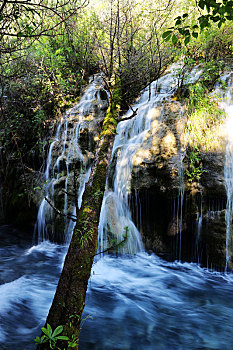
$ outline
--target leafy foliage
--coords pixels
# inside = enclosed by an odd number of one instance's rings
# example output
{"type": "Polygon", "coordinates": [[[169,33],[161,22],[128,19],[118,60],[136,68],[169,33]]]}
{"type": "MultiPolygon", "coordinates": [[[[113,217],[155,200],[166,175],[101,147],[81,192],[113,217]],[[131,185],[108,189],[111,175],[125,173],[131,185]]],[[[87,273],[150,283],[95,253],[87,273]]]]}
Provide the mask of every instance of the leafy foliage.
{"type": "Polygon", "coordinates": [[[188,118],[185,133],[189,144],[199,148],[205,149],[207,151],[214,148],[215,139],[216,137],[215,132],[212,132],[217,125],[221,124],[225,117],[224,111],[220,110],[218,105],[218,101],[217,97],[209,93],[203,81],[192,85],[189,88],[188,111],[188,118]]]}
{"type": "Polygon", "coordinates": [[[168,42],[171,38],[174,45],[176,44],[181,35],[184,39],[184,44],[187,45],[190,41],[192,37],[197,38],[200,32],[207,28],[211,27],[212,23],[216,24],[220,28],[225,22],[233,20],[233,1],[229,0],[223,0],[219,1],[215,0],[200,0],[196,2],[197,14],[193,20],[189,21],[192,13],[185,13],[182,15],[177,16],[174,20],[176,24],[168,29],[170,30],[164,32],[162,36],[168,42]]]}
{"type": "Polygon", "coordinates": [[[201,153],[198,147],[194,146],[189,150],[187,158],[188,158],[188,167],[185,172],[185,174],[187,177],[189,182],[192,183],[195,181],[200,181],[201,177],[205,171],[201,162],[201,153]]]}
{"type": "Polygon", "coordinates": [[[70,349],[78,346],[74,338],[71,339],[68,337],[60,334],[63,332],[63,326],[58,326],[53,332],[51,327],[48,323],[46,327],[42,327],[41,329],[44,334],[41,337],[37,336],[34,341],[37,345],[41,344],[48,343],[49,349],[55,349],[62,350],[56,344],[60,341],[64,341],[66,344],[66,348],[70,349]]]}

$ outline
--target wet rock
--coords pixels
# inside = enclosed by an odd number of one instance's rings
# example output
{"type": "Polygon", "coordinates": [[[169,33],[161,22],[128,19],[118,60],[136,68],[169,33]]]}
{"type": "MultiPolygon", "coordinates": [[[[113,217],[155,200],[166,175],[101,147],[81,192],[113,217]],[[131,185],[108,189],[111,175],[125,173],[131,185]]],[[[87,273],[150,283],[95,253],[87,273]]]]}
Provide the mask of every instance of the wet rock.
{"type": "Polygon", "coordinates": [[[54,190],[56,190],[60,188],[64,188],[66,180],[66,176],[63,176],[59,178],[59,179],[54,182],[54,190]]]}
{"type": "Polygon", "coordinates": [[[173,101],[162,104],[153,110],[151,129],[145,137],[144,143],[138,150],[133,159],[133,168],[131,182],[131,201],[134,219],[143,236],[143,240],[146,248],[171,259],[178,259],[199,262],[205,266],[212,263],[217,269],[224,269],[226,258],[226,229],[224,211],[226,207],[226,193],[224,177],[225,151],[225,136],[224,124],[215,127],[213,131],[215,138],[214,142],[209,144],[208,148],[201,149],[201,156],[203,173],[199,182],[191,183],[186,175],[186,170],[188,166],[188,152],[189,144],[185,129],[187,118],[179,102],[173,101]],[[222,214],[211,217],[208,216],[209,209],[208,204],[216,199],[222,203],[220,210],[222,214]],[[181,195],[182,185],[184,189],[183,202],[181,195]],[[201,222],[200,216],[202,212],[203,217],[201,222]]]}
{"type": "Polygon", "coordinates": [[[177,101],[172,103],[168,103],[155,109],[153,115],[151,129],[146,136],[144,142],[135,155],[133,161],[133,169],[131,185],[133,189],[138,190],[146,188],[167,192],[168,197],[179,193],[180,184],[179,179],[179,171],[181,154],[184,150],[181,142],[180,119],[185,123],[184,117],[180,112],[180,105],[177,101]]]}

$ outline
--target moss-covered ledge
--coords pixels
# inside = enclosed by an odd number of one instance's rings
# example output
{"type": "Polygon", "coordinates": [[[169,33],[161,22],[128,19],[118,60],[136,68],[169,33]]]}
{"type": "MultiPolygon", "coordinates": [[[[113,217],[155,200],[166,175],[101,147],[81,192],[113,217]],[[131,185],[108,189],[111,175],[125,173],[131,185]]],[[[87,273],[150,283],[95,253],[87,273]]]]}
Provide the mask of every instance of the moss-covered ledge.
{"type": "MultiPolygon", "coordinates": [[[[77,341],[79,336],[81,316],[84,308],[87,286],[90,275],[93,262],[97,247],[99,217],[104,193],[108,166],[110,162],[112,148],[116,127],[116,110],[111,107],[108,110],[105,119],[100,140],[97,149],[89,181],[86,187],[83,198],[82,206],[77,215],[77,222],[64,264],[64,265],[53,301],[46,322],[51,326],[53,330],[59,325],[63,325],[64,329],[63,335],[71,337],[77,341]]],[[[63,349],[68,349],[67,341],[58,345],[63,349]]],[[[47,349],[46,344],[38,345],[37,349],[47,349]]],[[[78,349],[78,345],[71,348],[78,349]]]]}

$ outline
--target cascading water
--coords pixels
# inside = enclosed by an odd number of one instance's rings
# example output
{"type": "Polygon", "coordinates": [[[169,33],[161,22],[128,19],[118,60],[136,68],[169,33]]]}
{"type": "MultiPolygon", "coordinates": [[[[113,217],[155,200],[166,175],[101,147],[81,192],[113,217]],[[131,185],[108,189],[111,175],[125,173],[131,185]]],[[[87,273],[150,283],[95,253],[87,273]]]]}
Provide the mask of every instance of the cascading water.
{"type": "Polygon", "coordinates": [[[102,251],[111,246],[111,238],[117,237],[118,241],[122,241],[126,226],[129,234],[126,244],[122,248],[123,252],[134,253],[143,250],[140,234],[132,220],[129,204],[130,184],[133,165],[133,160],[134,156],[143,142],[147,133],[150,129],[152,120],[156,112],[157,105],[164,99],[168,99],[175,91],[177,80],[172,69],[172,72],[162,77],[157,81],[152,83],[150,88],[145,89],[133,108],[136,112],[136,116],[128,120],[133,112],[130,111],[122,118],[126,120],[119,123],[117,129],[117,134],[113,146],[111,166],[115,166],[115,170],[112,182],[112,188],[107,188],[105,194],[101,211],[99,227],[99,249],[102,251]],[[150,91],[152,91],[152,96],[150,99],[150,91]]]}
{"type": "MultiPolygon", "coordinates": [[[[178,78],[177,72],[181,64],[173,64],[170,69],[171,72],[160,78],[145,89],[133,107],[136,115],[131,119],[132,112],[130,109],[122,119],[128,119],[121,122],[118,125],[112,153],[111,167],[115,168],[114,174],[111,180],[112,185],[107,187],[105,193],[100,217],[99,230],[99,250],[103,251],[107,249],[111,246],[111,239],[116,237],[118,242],[123,240],[125,229],[127,226],[128,238],[126,243],[121,250],[123,252],[134,253],[143,250],[140,234],[132,219],[129,203],[129,195],[131,191],[131,180],[133,164],[135,160],[134,158],[137,152],[142,145],[147,134],[150,130],[153,119],[157,117],[158,113],[157,109],[162,102],[170,99],[177,87],[178,78]]],[[[179,194],[179,212],[177,215],[179,242],[179,257],[181,260],[181,239],[184,192],[184,187],[182,155],[179,162],[180,193],[179,194]]],[[[187,79],[189,83],[195,82],[200,76],[202,71],[196,66],[187,79]]]]}
{"type": "Polygon", "coordinates": [[[177,240],[179,236],[179,261],[181,261],[182,243],[182,235],[183,215],[183,211],[184,195],[185,189],[184,178],[183,159],[183,153],[180,158],[180,162],[178,164],[179,185],[179,194],[178,198],[177,215],[177,240]]]}
{"type": "MultiPolygon", "coordinates": [[[[158,349],[165,350],[169,349],[178,350],[190,349],[195,350],[204,349],[208,350],[231,349],[233,345],[233,339],[230,324],[223,321],[226,316],[233,320],[232,304],[230,296],[232,291],[232,275],[224,275],[201,268],[196,264],[190,264],[177,262],[173,263],[163,261],[154,255],[142,252],[131,257],[127,256],[117,257],[109,255],[102,258],[94,265],[88,292],[86,306],[84,312],[84,317],[88,315],[92,317],[84,326],[80,338],[80,347],[85,350],[116,349],[158,349]]],[[[130,189],[130,179],[132,168],[132,160],[138,146],[137,141],[142,142],[139,136],[144,137],[143,131],[133,134],[138,115],[135,119],[119,124],[113,151],[112,164],[116,164],[112,187],[107,188],[101,214],[100,231],[100,244],[105,244],[108,232],[113,232],[117,228],[123,229],[122,222],[126,224],[131,222],[128,203],[128,196],[130,189]],[[110,204],[114,203],[114,211],[108,208],[110,204]]],[[[183,181],[180,182],[180,197],[174,204],[174,215],[177,221],[177,231],[181,239],[180,228],[182,224],[183,181]]],[[[197,220],[197,236],[201,233],[203,213],[201,195],[200,202],[200,210],[197,220]]],[[[156,108],[156,101],[145,101],[145,107],[156,108]]],[[[149,124],[150,112],[142,116],[149,124]]],[[[179,176],[182,181],[182,168],[179,176]]],[[[181,253],[180,239],[178,247],[181,253]]]]}
{"type": "MultiPolygon", "coordinates": [[[[141,252],[133,256],[105,256],[94,264],[90,280],[83,319],[89,318],[83,325],[79,343],[80,349],[105,350],[139,349],[150,350],[154,349],[165,350],[205,350],[233,349],[232,325],[233,321],[233,305],[232,296],[233,282],[232,275],[224,275],[217,272],[211,273],[195,264],[164,261],[152,253],[141,252]]],[[[0,348],[25,350],[33,349],[33,338],[41,333],[40,329],[44,324],[57,284],[67,247],[45,241],[32,248],[30,238],[26,239],[25,233],[12,232],[12,227],[0,227],[0,284],[0,348]]],[[[138,148],[136,141],[139,137],[140,132],[133,134],[133,130],[136,126],[139,115],[133,120],[120,123],[118,130],[118,144],[114,143],[114,151],[112,159],[112,167],[117,164],[112,185],[106,191],[103,206],[108,212],[110,223],[102,211],[102,226],[106,231],[117,232],[109,225],[120,227],[119,221],[123,221],[122,227],[132,225],[128,202],[132,166],[130,162],[135,154],[133,148],[138,148]],[[106,207],[112,202],[117,208],[119,197],[122,203],[122,217],[116,217],[115,208],[106,207]],[[132,151],[130,160],[123,157],[130,144],[130,135],[132,135],[132,151]],[[121,180],[124,174],[127,174],[125,186],[121,180]],[[119,193],[114,184],[121,186],[119,193]],[[124,135],[123,125],[128,136],[124,135]],[[131,170],[127,173],[128,163],[131,170]]],[[[57,168],[53,171],[57,158],[51,156],[48,168],[49,179],[55,178],[56,184],[57,168]]],[[[66,129],[64,120],[59,133],[64,129],[64,138],[67,137],[67,146],[74,128],[69,131],[69,121],[66,129]]],[[[71,172],[60,158],[59,165],[60,171],[71,172]]],[[[156,102],[145,100],[145,106],[151,103],[152,109],[156,108],[156,102]]],[[[143,119],[149,118],[151,112],[147,111],[143,119]]],[[[164,96],[170,96],[169,85],[164,96]]],[[[71,231],[73,223],[71,221],[68,226],[71,231]]],[[[58,147],[54,144],[51,153],[58,147]]],[[[75,216],[75,207],[70,211],[75,216]]],[[[65,190],[65,178],[62,186],[65,190]]],[[[67,193],[70,185],[67,181],[67,193]]],[[[67,211],[71,205],[67,202],[67,211]]],[[[211,205],[210,210],[217,209],[211,205]]],[[[63,210],[65,206],[65,199],[64,195],[63,210]]],[[[163,77],[165,81],[169,77],[163,77]]]]}
{"type": "MultiPolygon", "coordinates": [[[[69,217],[59,218],[59,225],[63,227],[63,232],[66,232],[66,241],[68,242],[74,227],[74,222],[70,217],[75,218],[76,210],[80,208],[85,185],[89,178],[91,165],[91,159],[89,150],[82,146],[80,139],[80,134],[83,129],[90,133],[89,126],[93,121],[95,113],[99,113],[106,108],[106,100],[101,99],[101,91],[103,91],[103,81],[101,75],[95,75],[91,80],[89,86],[78,104],[67,112],[64,118],[62,118],[58,126],[55,138],[50,145],[45,173],[46,186],[45,191],[45,197],[42,201],[39,210],[34,233],[39,243],[49,238],[53,240],[55,234],[57,234],[54,224],[55,216],[54,210],[51,206],[48,201],[52,202],[60,211],[69,217]]],[[[61,242],[65,237],[60,237],[61,242]]]]}
{"type": "Polygon", "coordinates": [[[203,196],[201,191],[200,193],[200,212],[198,208],[197,209],[197,228],[196,233],[197,231],[196,240],[196,249],[197,257],[198,265],[200,261],[199,250],[199,242],[201,234],[202,227],[203,215],[203,196]]]}
{"type": "Polygon", "coordinates": [[[232,245],[231,246],[232,234],[232,226],[233,204],[233,98],[232,83],[233,73],[226,73],[221,79],[226,85],[225,90],[219,87],[216,92],[221,96],[222,100],[220,103],[220,105],[226,113],[228,117],[226,123],[227,137],[226,142],[226,146],[225,165],[224,170],[225,184],[227,196],[227,204],[225,216],[226,226],[226,270],[231,267],[232,245]]]}

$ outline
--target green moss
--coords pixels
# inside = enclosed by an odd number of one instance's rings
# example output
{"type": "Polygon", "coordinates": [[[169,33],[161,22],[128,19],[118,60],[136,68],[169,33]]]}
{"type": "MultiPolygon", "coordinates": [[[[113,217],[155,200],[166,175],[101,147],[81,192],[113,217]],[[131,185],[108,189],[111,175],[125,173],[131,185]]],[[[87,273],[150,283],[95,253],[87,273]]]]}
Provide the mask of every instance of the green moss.
{"type": "Polygon", "coordinates": [[[118,123],[117,120],[118,115],[120,110],[121,100],[121,90],[119,86],[119,84],[116,84],[110,92],[110,96],[111,96],[110,100],[110,104],[107,110],[105,119],[104,120],[103,125],[103,129],[101,134],[102,136],[111,137],[111,136],[116,134],[116,128],[118,123]]]}
{"type": "Polygon", "coordinates": [[[103,125],[103,129],[101,135],[102,136],[110,136],[115,135],[116,131],[117,123],[117,117],[118,113],[114,103],[112,104],[114,105],[110,105],[107,111],[105,119],[103,125]]]}

